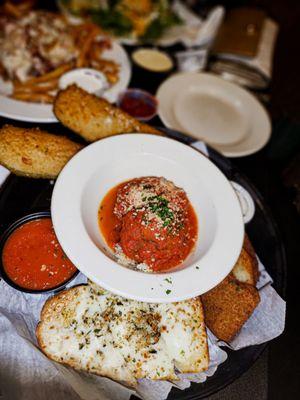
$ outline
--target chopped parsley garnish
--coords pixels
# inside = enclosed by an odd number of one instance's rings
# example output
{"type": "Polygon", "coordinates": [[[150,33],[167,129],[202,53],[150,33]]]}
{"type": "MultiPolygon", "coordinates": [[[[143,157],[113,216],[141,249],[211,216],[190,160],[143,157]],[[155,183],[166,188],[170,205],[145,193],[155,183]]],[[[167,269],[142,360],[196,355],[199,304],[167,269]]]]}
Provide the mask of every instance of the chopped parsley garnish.
{"type": "Polygon", "coordinates": [[[79,345],[79,350],[81,350],[84,346],[83,342],[82,344],[81,342],[79,345]]]}
{"type": "Polygon", "coordinates": [[[172,284],[172,282],[171,278],[166,278],[164,279],[167,283],[172,284]]]}
{"type": "Polygon", "coordinates": [[[150,210],[154,213],[159,217],[160,217],[163,222],[163,227],[165,227],[169,225],[174,219],[174,215],[170,208],[168,207],[169,203],[169,201],[163,197],[161,196],[153,196],[148,198],[149,203],[148,203],[150,210]]]}
{"type": "Polygon", "coordinates": [[[168,290],[167,288],[166,293],[168,296],[171,292],[171,290],[169,289],[168,290]]]}

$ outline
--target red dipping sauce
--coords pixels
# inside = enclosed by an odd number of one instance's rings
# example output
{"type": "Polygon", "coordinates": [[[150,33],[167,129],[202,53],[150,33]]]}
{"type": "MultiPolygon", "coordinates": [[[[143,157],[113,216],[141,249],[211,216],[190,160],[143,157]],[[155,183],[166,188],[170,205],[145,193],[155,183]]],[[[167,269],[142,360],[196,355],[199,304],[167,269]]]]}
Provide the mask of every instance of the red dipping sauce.
{"type": "Polygon", "coordinates": [[[129,89],[121,95],[118,102],[118,106],[124,111],[136,118],[140,120],[148,120],[152,118],[156,114],[157,110],[157,101],[151,94],[141,90],[137,89],[129,89]]]}
{"type": "Polygon", "coordinates": [[[4,270],[6,274],[16,285],[29,290],[46,290],[54,288],[62,284],[70,279],[77,269],[65,255],[56,237],[50,218],[41,218],[26,223],[13,231],[5,243],[2,254],[2,261],[4,270]]]}

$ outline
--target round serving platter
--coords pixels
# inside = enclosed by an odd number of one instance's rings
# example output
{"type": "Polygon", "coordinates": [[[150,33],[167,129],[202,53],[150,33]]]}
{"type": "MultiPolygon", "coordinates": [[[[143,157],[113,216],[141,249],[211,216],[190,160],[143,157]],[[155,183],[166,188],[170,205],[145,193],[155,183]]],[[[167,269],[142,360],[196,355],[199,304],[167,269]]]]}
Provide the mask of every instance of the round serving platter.
{"type": "MultiPolygon", "coordinates": [[[[275,222],[261,195],[248,179],[233,166],[230,161],[209,147],[209,157],[222,171],[228,179],[237,182],[247,190],[255,202],[255,214],[252,220],[246,224],[246,230],[260,259],[273,279],[273,286],[281,296],[285,296],[286,276],[286,262],[284,248],[275,222]]],[[[54,181],[23,178],[10,174],[0,189],[0,232],[4,232],[8,225],[23,216],[36,211],[49,210],[54,181]]],[[[183,391],[175,388],[170,392],[168,400],[191,400],[202,399],[220,390],[235,380],[251,367],[264,350],[268,344],[262,344],[235,351],[223,348],[228,354],[228,359],[220,365],[215,374],[204,382],[197,384],[193,383],[190,388],[183,391]]],[[[171,135],[172,131],[164,130],[171,135]]]]}

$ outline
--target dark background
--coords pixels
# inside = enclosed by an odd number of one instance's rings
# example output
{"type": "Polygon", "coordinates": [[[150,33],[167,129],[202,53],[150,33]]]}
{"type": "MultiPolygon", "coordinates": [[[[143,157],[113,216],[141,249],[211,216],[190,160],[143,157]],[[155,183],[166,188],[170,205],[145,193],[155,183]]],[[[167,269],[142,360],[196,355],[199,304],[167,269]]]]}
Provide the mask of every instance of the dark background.
{"type": "Polygon", "coordinates": [[[225,2],[226,6],[247,5],[254,5],[262,8],[279,23],[280,29],[274,57],[274,65],[273,78],[270,89],[270,104],[268,105],[273,121],[272,139],[262,151],[252,156],[233,160],[236,165],[247,175],[261,192],[270,207],[281,232],[286,249],[288,266],[287,305],[287,312],[286,329],[283,335],[270,343],[269,350],[268,380],[269,386],[269,399],[295,399],[300,397],[300,371],[298,359],[300,355],[299,312],[299,281],[300,275],[298,266],[300,253],[299,248],[300,231],[299,218],[296,208],[296,190],[285,185],[291,181],[300,188],[300,64],[299,47],[300,35],[300,2],[296,0],[272,0],[240,1],[235,0],[225,2]]]}

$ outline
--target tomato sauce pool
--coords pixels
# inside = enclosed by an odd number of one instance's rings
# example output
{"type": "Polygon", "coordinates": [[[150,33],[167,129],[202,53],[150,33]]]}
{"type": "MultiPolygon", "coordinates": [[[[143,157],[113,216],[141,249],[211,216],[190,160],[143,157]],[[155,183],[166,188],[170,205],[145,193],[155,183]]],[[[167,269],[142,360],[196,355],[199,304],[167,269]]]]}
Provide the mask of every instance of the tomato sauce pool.
{"type": "Polygon", "coordinates": [[[146,264],[151,272],[166,271],[182,263],[193,249],[197,237],[198,227],[196,215],[184,191],[176,187],[170,182],[163,179],[163,186],[159,187],[162,178],[150,177],[138,178],[120,184],[110,190],[101,202],[98,216],[100,229],[108,246],[113,250],[121,249],[126,257],[137,264],[146,264]],[[133,199],[140,198],[142,202],[135,208],[126,203],[132,188],[136,189],[147,188],[143,193],[135,192],[133,199]],[[176,193],[166,191],[166,197],[161,194],[165,187],[169,188],[172,184],[176,193]],[[175,209],[181,219],[176,222],[175,209]],[[147,215],[152,218],[147,222],[147,215]]]}
{"type": "Polygon", "coordinates": [[[55,235],[51,219],[49,218],[40,218],[26,223],[14,230],[5,243],[2,254],[2,261],[4,270],[6,274],[16,285],[29,290],[46,290],[54,288],[60,285],[70,279],[77,269],[65,255],[55,235]]]}

